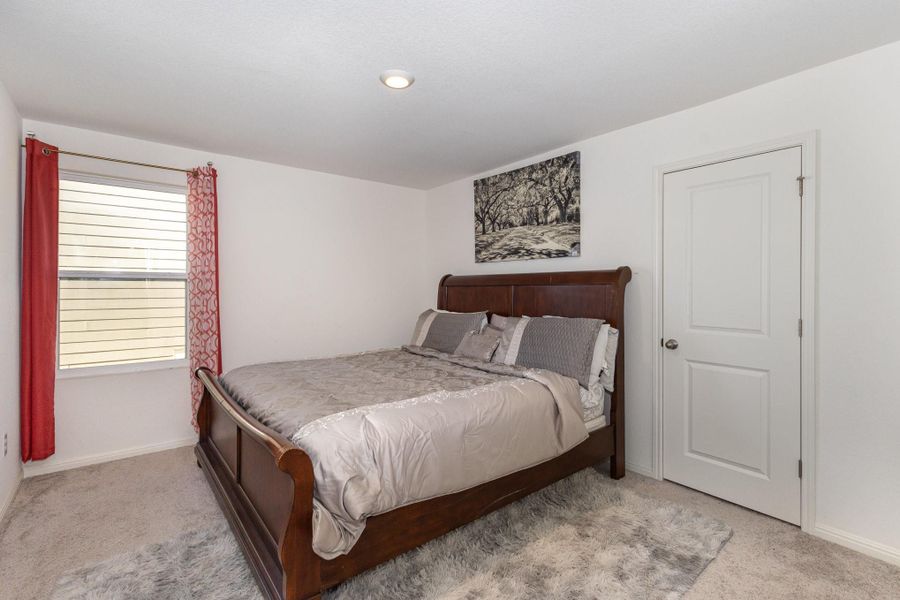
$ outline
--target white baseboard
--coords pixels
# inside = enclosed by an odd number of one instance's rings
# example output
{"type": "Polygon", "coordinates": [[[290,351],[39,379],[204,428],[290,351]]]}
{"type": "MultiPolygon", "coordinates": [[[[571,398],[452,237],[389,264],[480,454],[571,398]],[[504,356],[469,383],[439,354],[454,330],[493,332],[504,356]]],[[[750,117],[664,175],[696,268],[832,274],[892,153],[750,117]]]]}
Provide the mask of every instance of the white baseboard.
{"type": "Polygon", "coordinates": [[[51,473],[112,461],[193,445],[198,441],[195,436],[161,443],[129,448],[105,453],[101,453],[63,460],[49,462],[43,461],[35,463],[29,462],[24,465],[24,477],[28,478],[51,473]]]}
{"type": "Polygon", "coordinates": [[[811,534],[826,540],[895,565],[900,565],[900,549],[885,545],[833,527],[819,524],[814,527],[811,534]]]}
{"type": "Polygon", "coordinates": [[[648,477],[656,479],[656,475],[654,474],[652,469],[645,466],[630,462],[626,461],[626,470],[648,477]]]}
{"type": "Polygon", "coordinates": [[[21,468],[20,468],[14,481],[12,488],[7,496],[0,505],[0,523],[2,523],[4,518],[14,499],[21,483],[23,478],[23,473],[21,468]]]}

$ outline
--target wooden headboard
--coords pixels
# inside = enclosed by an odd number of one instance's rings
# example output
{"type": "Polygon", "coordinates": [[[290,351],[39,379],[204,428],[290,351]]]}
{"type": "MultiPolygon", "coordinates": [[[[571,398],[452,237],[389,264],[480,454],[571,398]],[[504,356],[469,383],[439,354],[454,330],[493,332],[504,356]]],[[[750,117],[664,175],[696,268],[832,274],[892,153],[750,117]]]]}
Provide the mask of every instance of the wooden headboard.
{"type": "Polygon", "coordinates": [[[445,275],[439,283],[437,308],[444,310],[464,312],[486,311],[506,316],[555,316],[597,318],[602,319],[621,331],[624,325],[624,294],[626,285],[631,279],[630,267],[621,267],[615,270],[464,276],[445,275]]]}
{"type": "Polygon", "coordinates": [[[616,359],[614,390],[611,400],[610,423],[615,426],[616,458],[624,462],[624,383],[625,361],[624,303],[625,289],[632,276],[630,267],[620,267],[614,270],[458,276],[445,275],[439,283],[437,309],[459,312],[485,311],[505,316],[542,316],[546,315],[602,319],[620,331],[616,359]]]}

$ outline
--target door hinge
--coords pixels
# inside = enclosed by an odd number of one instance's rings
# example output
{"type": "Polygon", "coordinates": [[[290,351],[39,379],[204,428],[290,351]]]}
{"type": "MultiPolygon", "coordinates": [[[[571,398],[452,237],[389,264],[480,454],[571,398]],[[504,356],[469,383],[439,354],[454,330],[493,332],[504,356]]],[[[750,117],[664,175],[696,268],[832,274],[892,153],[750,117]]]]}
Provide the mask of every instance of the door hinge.
{"type": "Polygon", "coordinates": [[[801,478],[803,477],[803,466],[802,459],[798,461],[798,477],[801,478]]]}
{"type": "Polygon", "coordinates": [[[799,337],[803,337],[803,321],[801,317],[799,320],[798,318],[798,335],[799,337]]]}
{"type": "Polygon", "coordinates": [[[804,185],[805,177],[801,175],[796,178],[798,182],[799,193],[799,197],[802,198],[804,195],[804,185]]]}

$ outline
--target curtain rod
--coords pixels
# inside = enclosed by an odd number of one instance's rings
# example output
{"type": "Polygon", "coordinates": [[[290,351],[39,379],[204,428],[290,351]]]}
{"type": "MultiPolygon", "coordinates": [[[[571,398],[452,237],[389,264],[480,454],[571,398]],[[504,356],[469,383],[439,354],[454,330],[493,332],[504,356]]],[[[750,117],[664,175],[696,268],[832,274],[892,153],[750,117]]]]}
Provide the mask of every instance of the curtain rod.
{"type": "MultiPolygon", "coordinates": [[[[44,147],[43,152],[48,155],[51,151],[60,154],[113,162],[123,164],[153,168],[186,173],[192,173],[195,169],[186,169],[164,166],[155,164],[138,162],[95,155],[61,150],[52,150],[44,147]]],[[[212,168],[213,164],[211,161],[206,164],[212,168]]],[[[25,149],[25,143],[20,146],[25,149]]]]}

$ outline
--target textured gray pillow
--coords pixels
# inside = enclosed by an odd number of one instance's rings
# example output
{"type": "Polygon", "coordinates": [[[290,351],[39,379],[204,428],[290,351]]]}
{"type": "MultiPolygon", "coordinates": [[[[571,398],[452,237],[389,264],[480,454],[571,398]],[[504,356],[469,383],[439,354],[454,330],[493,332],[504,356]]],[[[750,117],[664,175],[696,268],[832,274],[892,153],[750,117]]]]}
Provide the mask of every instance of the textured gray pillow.
{"type": "Polygon", "coordinates": [[[447,353],[453,353],[459,345],[466,333],[472,331],[481,332],[487,321],[486,312],[464,313],[454,313],[428,309],[419,316],[410,345],[426,347],[447,353]]]}
{"type": "Polygon", "coordinates": [[[454,354],[470,358],[477,359],[488,362],[492,357],[500,342],[502,331],[490,326],[480,333],[472,331],[466,333],[456,350],[454,354]]]}
{"type": "Polygon", "coordinates": [[[598,319],[544,317],[529,319],[522,332],[514,364],[527,367],[547,369],[576,379],[582,387],[589,388],[591,381],[591,372],[595,343],[604,321],[598,319]]]}

